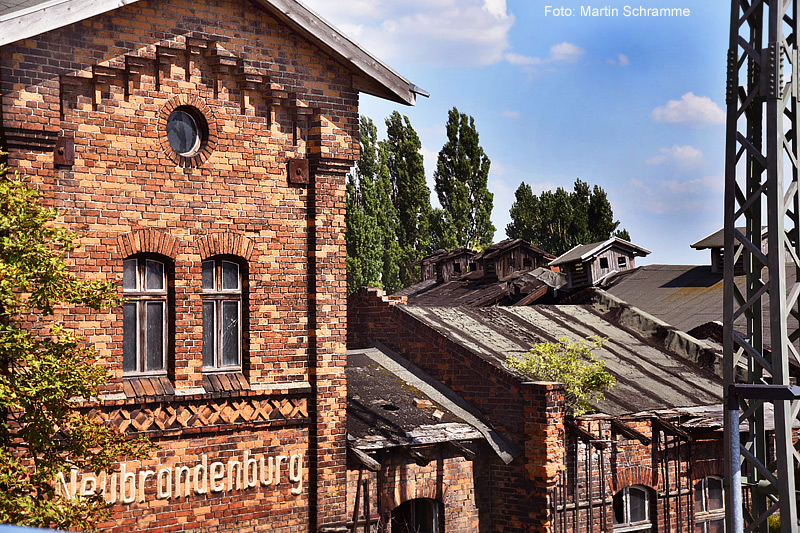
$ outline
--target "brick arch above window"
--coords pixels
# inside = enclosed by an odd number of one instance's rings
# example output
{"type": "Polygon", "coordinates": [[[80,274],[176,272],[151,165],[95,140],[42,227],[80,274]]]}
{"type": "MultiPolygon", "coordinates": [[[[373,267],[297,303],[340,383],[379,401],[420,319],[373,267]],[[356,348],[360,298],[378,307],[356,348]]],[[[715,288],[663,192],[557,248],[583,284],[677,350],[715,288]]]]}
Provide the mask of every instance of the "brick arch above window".
{"type": "Polygon", "coordinates": [[[634,466],[623,468],[609,474],[607,480],[607,485],[611,487],[613,492],[615,493],[627,487],[635,485],[643,486],[652,489],[654,486],[654,478],[652,470],[644,466],[634,466]]]}
{"type": "Polygon", "coordinates": [[[207,235],[196,240],[196,246],[200,256],[203,260],[220,255],[228,255],[240,257],[247,261],[250,261],[255,246],[252,240],[245,236],[237,233],[227,232],[207,235]]]}
{"type": "Polygon", "coordinates": [[[126,258],[137,254],[150,253],[157,254],[174,260],[181,245],[181,239],[162,231],[153,229],[144,229],[142,230],[137,230],[119,235],[117,240],[119,249],[119,253],[122,258],[126,258]]]}
{"type": "Polygon", "coordinates": [[[398,507],[407,501],[423,498],[444,502],[448,492],[448,487],[447,483],[439,482],[435,479],[426,478],[420,479],[416,479],[413,477],[396,487],[393,482],[387,482],[384,487],[383,499],[384,505],[384,512],[389,512],[398,507]]]}

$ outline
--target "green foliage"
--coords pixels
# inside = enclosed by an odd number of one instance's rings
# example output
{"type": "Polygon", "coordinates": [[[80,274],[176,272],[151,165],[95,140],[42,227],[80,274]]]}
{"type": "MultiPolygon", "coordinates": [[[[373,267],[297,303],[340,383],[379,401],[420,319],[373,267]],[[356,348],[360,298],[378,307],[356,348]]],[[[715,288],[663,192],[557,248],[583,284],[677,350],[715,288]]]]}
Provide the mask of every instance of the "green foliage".
{"type": "Polygon", "coordinates": [[[780,533],[781,529],[780,513],[771,515],[767,519],[768,529],[770,533],[780,533]]]}
{"type": "Polygon", "coordinates": [[[506,233],[509,238],[522,238],[536,246],[556,255],[561,255],[577,245],[603,241],[613,236],[617,236],[625,240],[630,240],[630,234],[625,230],[618,230],[620,222],[614,220],[613,210],[604,190],[595,184],[592,189],[587,183],[577,180],[571,193],[560,187],[553,191],[546,191],[538,196],[533,193],[529,185],[522,183],[515,192],[515,201],[510,210],[512,222],[507,225],[506,233]]]}
{"type": "MultiPolygon", "coordinates": [[[[93,529],[96,521],[103,517],[105,505],[101,497],[67,500],[56,495],[54,481],[58,472],[66,472],[72,467],[98,472],[111,467],[113,462],[123,456],[143,457],[150,448],[148,441],[129,441],[114,429],[76,411],[73,398],[94,398],[107,377],[105,369],[97,363],[97,356],[80,338],[53,320],[54,311],[70,304],[97,310],[120,302],[113,283],[79,280],[67,270],[64,259],[76,246],[76,234],[53,224],[59,213],[40,205],[37,192],[16,178],[3,177],[0,181],[0,444],[0,522],[39,527],[56,527],[62,529],[93,529]]],[[[7,173],[3,166],[0,175],[7,173]]]]}
{"type": "Polygon", "coordinates": [[[417,282],[418,274],[412,263],[426,255],[430,245],[430,218],[431,214],[430,191],[426,183],[420,141],[408,118],[395,111],[386,119],[387,133],[387,140],[381,143],[393,193],[392,198],[398,217],[397,240],[400,252],[400,285],[405,287],[417,282]]]}
{"type": "Polygon", "coordinates": [[[563,383],[566,387],[568,405],[576,417],[592,411],[592,402],[602,399],[604,395],[616,382],[615,378],[605,370],[605,364],[594,356],[593,351],[602,347],[605,340],[595,336],[583,341],[574,342],[566,338],[561,338],[556,342],[545,342],[536,344],[529,352],[522,356],[510,356],[505,363],[512,369],[542,381],[554,381],[563,383]]]}
{"type": "Polygon", "coordinates": [[[439,152],[436,170],[434,174],[435,187],[442,210],[437,210],[434,223],[433,248],[444,248],[463,247],[481,249],[493,243],[495,228],[491,222],[491,214],[493,207],[493,195],[488,189],[488,176],[491,163],[479,143],[479,136],[472,117],[460,112],[454,107],[449,113],[446,127],[448,140],[439,152]]]}
{"type": "Polygon", "coordinates": [[[360,129],[361,156],[353,174],[349,175],[347,189],[346,237],[347,251],[347,280],[348,294],[362,286],[370,286],[384,289],[391,293],[400,288],[399,277],[399,245],[397,241],[398,217],[392,199],[392,189],[386,164],[385,147],[380,145],[377,139],[377,130],[373,122],[368,117],[361,117],[360,129]]]}

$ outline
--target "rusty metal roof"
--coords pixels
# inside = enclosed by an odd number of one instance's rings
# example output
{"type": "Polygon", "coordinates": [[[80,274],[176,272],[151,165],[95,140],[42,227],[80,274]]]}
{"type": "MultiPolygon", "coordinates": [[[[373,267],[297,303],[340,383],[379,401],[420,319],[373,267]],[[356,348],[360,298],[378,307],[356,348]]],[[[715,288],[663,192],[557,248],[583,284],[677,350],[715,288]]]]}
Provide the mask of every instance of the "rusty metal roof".
{"type": "Polygon", "coordinates": [[[711,404],[721,401],[722,381],[709,370],[702,368],[674,353],[668,352],[628,330],[588,305],[538,305],[526,307],[494,307],[490,308],[397,306],[403,311],[435,329],[448,338],[498,367],[505,368],[504,361],[510,355],[522,355],[538,342],[551,342],[563,337],[576,340],[598,335],[609,339],[603,348],[596,352],[597,357],[606,363],[607,370],[616,377],[617,383],[595,407],[600,411],[614,416],[648,410],[711,404]]]}

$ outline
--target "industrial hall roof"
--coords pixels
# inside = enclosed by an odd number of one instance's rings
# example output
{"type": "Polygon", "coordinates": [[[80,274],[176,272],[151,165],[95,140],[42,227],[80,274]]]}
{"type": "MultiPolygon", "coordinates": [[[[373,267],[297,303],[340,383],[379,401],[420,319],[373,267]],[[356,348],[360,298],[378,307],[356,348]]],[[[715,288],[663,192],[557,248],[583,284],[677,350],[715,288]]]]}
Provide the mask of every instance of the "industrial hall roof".
{"type": "Polygon", "coordinates": [[[509,355],[523,355],[537,342],[551,342],[563,337],[576,340],[598,335],[608,339],[602,348],[595,352],[596,356],[605,363],[608,371],[617,378],[617,383],[595,407],[601,412],[615,416],[648,410],[713,404],[721,401],[722,381],[713,371],[662,347],[651,338],[646,338],[614,321],[614,312],[604,313],[590,305],[540,305],[524,307],[494,307],[488,308],[458,307],[452,308],[407,306],[399,305],[398,309],[408,314],[497,367],[506,369],[504,362],[509,355]]]}
{"type": "MultiPolygon", "coordinates": [[[[262,8],[319,47],[354,72],[353,82],[355,88],[359,91],[407,105],[414,105],[417,95],[428,96],[427,92],[407,80],[297,0],[241,0],[256,9],[262,8]]],[[[127,5],[134,4],[140,0],[0,0],[0,46],[38,35],[127,5]]]]}
{"type": "Polygon", "coordinates": [[[482,421],[477,411],[458,395],[414,365],[385,347],[379,345],[371,348],[348,350],[346,371],[348,386],[347,428],[350,445],[366,452],[383,449],[475,440],[485,440],[507,464],[521,452],[492,428],[482,421]]]}
{"type": "MultiPolygon", "coordinates": [[[[624,272],[619,273],[607,279],[600,288],[635,307],[644,311],[685,332],[692,333],[693,329],[715,322],[720,324],[723,319],[722,299],[723,285],[721,273],[711,273],[711,266],[673,265],[646,265],[624,272]]],[[[770,327],[768,317],[764,322],[764,337],[766,346],[770,344],[770,327]]],[[[792,286],[795,281],[795,273],[793,268],[786,268],[787,285],[792,286]]],[[[740,316],[735,323],[736,330],[746,332],[745,316],[740,316]]],[[[745,276],[740,275],[735,277],[737,285],[744,295],[745,285],[745,276]]],[[[790,318],[790,327],[794,327],[797,323],[795,318],[790,318]]],[[[766,306],[764,314],[769,314],[766,306]]]]}
{"type": "Polygon", "coordinates": [[[550,266],[556,266],[581,261],[585,261],[605,251],[613,245],[626,249],[636,256],[645,256],[651,253],[650,251],[634,244],[617,237],[613,237],[607,240],[584,245],[578,245],[560,256],[550,263],[550,266]]]}

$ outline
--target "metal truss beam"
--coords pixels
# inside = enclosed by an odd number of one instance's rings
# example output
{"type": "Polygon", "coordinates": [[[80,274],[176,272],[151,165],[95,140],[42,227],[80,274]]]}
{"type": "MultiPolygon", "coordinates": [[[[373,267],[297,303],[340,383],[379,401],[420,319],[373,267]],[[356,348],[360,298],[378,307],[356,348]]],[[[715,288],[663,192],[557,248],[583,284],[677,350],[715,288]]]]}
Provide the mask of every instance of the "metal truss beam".
{"type": "Polygon", "coordinates": [[[800,358],[792,340],[799,338],[796,326],[789,332],[788,317],[796,312],[800,285],[787,288],[787,269],[799,270],[798,227],[798,159],[797,104],[798,99],[797,0],[732,0],[728,61],[725,189],[723,349],[724,353],[726,461],[729,485],[726,494],[726,519],[729,532],[754,531],[767,533],[769,516],[780,514],[782,532],[797,531],[797,507],[795,473],[798,457],[793,446],[791,428],[800,404],[780,392],[789,386],[789,360],[800,358]],[[775,440],[774,458],[768,456],[765,404],[773,404],[775,440]],[[747,367],[747,383],[767,387],[734,388],[737,367],[747,367]],[[746,274],[738,286],[734,274],[735,259],[743,255],[746,274]],[[748,433],[740,433],[740,424],[748,422],[748,433]]]}

